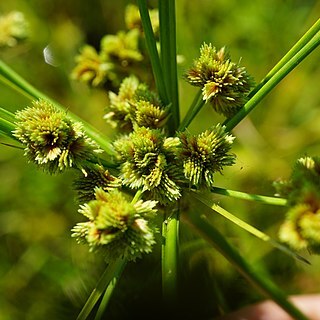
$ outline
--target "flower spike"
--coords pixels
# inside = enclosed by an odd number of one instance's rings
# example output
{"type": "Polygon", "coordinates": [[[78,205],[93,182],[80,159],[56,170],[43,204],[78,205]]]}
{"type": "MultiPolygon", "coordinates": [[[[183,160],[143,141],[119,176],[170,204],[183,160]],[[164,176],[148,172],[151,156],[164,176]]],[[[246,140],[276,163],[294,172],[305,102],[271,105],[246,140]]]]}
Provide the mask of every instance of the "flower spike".
{"type": "Polygon", "coordinates": [[[66,113],[55,108],[54,105],[44,100],[33,101],[33,106],[24,109],[16,113],[16,128],[13,133],[25,146],[25,154],[30,160],[49,173],[55,173],[73,167],[83,169],[83,163],[95,157],[95,153],[101,153],[102,151],[96,143],[85,135],[81,123],[73,121],[67,117],[66,113]]]}
{"type": "Polygon", "coordinates": [[[253,84],[252,78],[248,74],[244,68],[230,60],[230,56],[224,47],[217,51],[216,48],[209,44],[204,43],[200,49],[200,57],[194,62],[194,66],[186,73],[186,79],[191,85],[202,87],[203,99],[204,100],[212,105],[215,111],[228,117],[233,116],[246,102],[249,91],[253,84]]]}
{"type": "Polygon", "coordinates": [[[124,195],[116,189],[107,193],[100,188],[96,188],[95,193],[95,199],[81,206],[79,212],[89,219],[89,221],[79,223],[72,229],[73,233],[72,236],[76,238],[79,243],[88,243],[91,251],[101,250],[105,255],[107,260],[111,260],[121,256],[129,260],[134,260],[141,257],[144,253],[150,253],[155,242],[154,235],[157,230],[149,226],[149,220],[153,218],[156,212],[155,208],[157,201],[144,201],[140,200],[133,204],[128,201],[124,195]]]}
{"type": "Polygon", "coordinates": [[[224,127],[219,124],[217,126],[198,135],[192,135],[186,132],[180,133],[180,138],[182,145],[180,152],[180,158],[183,163],[183,168],[185,177],[192,186],[198,187],[205,186],[211,188],[214,184],[214,173],[222,171],[223,167],[233,165],[235,161],[235,155],[228,153],[231,148],[234,138],[232,135],[225,132],[224,127]]]}

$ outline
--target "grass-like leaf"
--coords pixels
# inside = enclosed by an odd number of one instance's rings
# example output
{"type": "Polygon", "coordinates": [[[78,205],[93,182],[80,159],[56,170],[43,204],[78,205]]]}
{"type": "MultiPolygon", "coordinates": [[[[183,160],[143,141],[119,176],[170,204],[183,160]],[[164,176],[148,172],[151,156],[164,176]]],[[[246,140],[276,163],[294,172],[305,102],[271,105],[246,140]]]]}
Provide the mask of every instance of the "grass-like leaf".
{"type": "Polygon", "coordinates": [[[283,245],[266,234],[229,212],[215,203],[215,201],[207,198],[202,195],[193,192],[192,195],[195,198],[200,201],[211,209],[241,228],[245,230],[259,239],[268,243],[274,247],[280,250],[286,254],[300,261],[305,263],[310,264],[308,260],[301,256],[296,253],[286,246],[283,245]]]}
{"type": "Polygon", "coordinates": [[[209,222],[205,213],[210,209],[203,205],[201,201],[195,198],[195,200],[192,204],[191,210],[186,214],[182,214],[182,219],[187,223],[203,238],[221,253],[245,278],[256,288],[263,294],[274,301],[296,320],[307,320],[308,318],[298,309],[288,301],[286,295],[270,280],[263,275],[262,275],[239,254],[238,250],[234,248],[218,230],[209,222]]]}
{"type": "Polygon", "coordinates": [[[286,206],[287,204],[287,199],[275,197],[266,196],[254,194],[250,194],[243,192],[215,187],[211,189],[211,192],[218,194],[240,199],[245,200],[257,202],[261,202],[269,205],[286,206]]]}
{"type": "Polygon", "coordinates": [[[153,73],[155,80],[156,86],[160,97],[162,101],[165,105],[169,105],[170,103],[167,92],[164,79],[162,67],[161,67],[159,55],[157,50],[157,46],[153,31],[149,14],[146,0],[139,0],[137,1],[139,8],[143,29],[145,34],[146,44],[148,51],[151,63],[153,73]]]}
{"type": "MultiPolygon", "coordinates": [[[[264,82],[266,82],[262,85],[258,85],[258,89],[253,89],[255,93],[241,109],[230,119],[225,122],[226,128],[227,131],[231,131],[238,123],[248,115],[269,92],[287,75],[309,55],[313,51],[319,46],[320,42],[320,24],[318,21],[315,26],[316,27],[312,27],[312,31],[311,35],[315,34],[308,43],[304,40],[300,40],[300,44],[290,53],[284,61],[282,59],[279,63],[280,67],[275,66],[272,72],[271,71],[272,76],[269,75],[264,82]],[[297,53],[297,49],[300,49],[297,53]]],[[[308,40],[311,34],[307,32],[308,37],[306,39],[308,40]]]]}
{"type": "Polygon", "coordinates": [[[178,89],[176,49],[176,32],[175,9],[175,0],[159,0],[159,9],[160,31],[160,58],[166,88],[171,106],[171,115],[168,124],[170,134],[174,134],[179,125],[180,120],[179,107],[179,96],[178,89]]]}
{"type": "Polygon", "coordinates": [[[84,320],[88,318],[91,312],[105,291],[106,293],[106,297],[103,302],[104,309],[105,308],[110,299],[116,284],[118,281],[124,269],[126,264],[126,260],[125,260],[120,257],[117,260],[110,263],[100,278],[96,286],[89,297],[86,303],[79,314],[76,320],[84,320]]]}

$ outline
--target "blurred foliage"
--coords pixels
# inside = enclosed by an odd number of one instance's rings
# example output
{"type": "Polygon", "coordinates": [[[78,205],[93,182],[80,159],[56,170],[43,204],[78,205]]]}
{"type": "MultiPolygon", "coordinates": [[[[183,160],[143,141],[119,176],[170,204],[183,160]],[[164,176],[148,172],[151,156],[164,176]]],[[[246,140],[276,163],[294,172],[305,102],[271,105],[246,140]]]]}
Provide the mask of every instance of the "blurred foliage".
{"type": "MultiPolygon", "coordinates": [[[[0,160],[1,187],[0,192],[0,320],[39,319],[75,319],[103,269],[104,263],[101,257],[88,252],[87,248],[77,245],[71,237],[71,227],[81,220],[71,185],[73,171],[57,176],[47,175],[26,162],[21,150],[1,145],[0,160]]],[[[124,28],[123,11],[129,1],[75,0],[64,1],[13,0],[0,2],[0,13],[21,10],[29,23],[30,37],[14,48],[1,49],[0,57],[35,86],[108,134],[113,133],[102,118],[107,100],[106,92],[96,89],[91,90],[84,85],[71,81],[69,76],[80,48],[85,42],[97,48],[102,37],[124,28]],[[52,60],[46,63],[43,51],[45,47],[52,60]]],[[[314,53],[280,83],[246,120],[241,122],[233,131],[236,138],[234,151],[237,155],[237,165],[224,169],[224,175],[216,177],[217,186],[258,194],[273,195],[272,181],[278,178],[287,178],[296,159],[306,154],[313,156],[320,154],[320,95],[319,88],[320,68],[316,53],[314,53]]],[[[240,60],[258,82],[314,22],[320,9],[320,2],[315,0],[279,0],[245,1],[201,0],[195,1],[177,0],[177,49],[182,61],[179,66],[180,78],[198,55],[199,47],[204,41],[218,47],[226,45],[234,61],[240,60]]],[[[181,304],[176,313],[185,319],[196,314],[198,319],[212,317],[222,310],[233,309],[262,298],[233,269],[223,258],[192,233],[186,226],[181,226],[181,304]]],[[[213,216],[212,220],[239,249],[241,253],[264,273],[271,276],[287,293],[311,293],[317,291],[320,284],[319,268],[320,262],[318,257],[302,252],[313,264],[309,267],[296,262],[218,216],[213,216]]],[[[131,319],[145,314],[152,319],[160,306],[161,288],[160,252],[158,247],[153,254],[128,265],[110,306],[110,319],[131,319]]],[[[228,210],[275,238],[284,215],[285,209],[217,196],[217,200],[228,210]]],[[[209,106],[205,106],[189,128],[195,134],[221,120],[209,106]]],[[[1,84],[0,105],[13,111],[25,107],[29,102],[1,84]]],[[[197,90],[181,79],[179,83],[181,115],[185,114],[197,90]]]]}

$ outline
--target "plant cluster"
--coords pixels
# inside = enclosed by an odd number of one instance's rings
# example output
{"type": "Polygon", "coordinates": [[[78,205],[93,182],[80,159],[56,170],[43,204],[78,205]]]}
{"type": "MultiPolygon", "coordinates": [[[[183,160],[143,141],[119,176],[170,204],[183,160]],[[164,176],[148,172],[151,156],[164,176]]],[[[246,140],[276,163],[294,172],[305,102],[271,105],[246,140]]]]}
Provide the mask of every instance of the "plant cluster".
{"type": "MultiPolygon", "coordinates": [[[[9,136],[22,144],[28,160],[50,174],[60,173],[68,169],[77,170],[73,185],[78,194],[79,212],[85,220],[76,224],[72,229],[72,235],[78,242],[88,245],[89,250],[103,254],[116,279],[127,261],[134,261],[151,252],[157,241],[157,234],[162,228],[162,250],[163,290],[169,297],[176,295],[179,219],[181,215],[200,235],[211,243],[248,278],[259,288],[270,296],[289,313],[298,319],[306,319],[300,312],[287,301],[286,297],[255,271],[211,224],[200,214],[195,215],[188,204],[199,201],[207,206],[205,214],[218,213],[265,241],[299,259],[304,260],[292,250],[308,249],[319,253],[320,241],[320,160],[316,157],[306,157],[299,159],[289,180],[276,182],[277,191],[281,198],[246,195],[248,200],[259,200],[272,204],[280,203],[288,206],[287,217],[280,230],[281,244],[266,235],[215,204],[208,203],[207,193],[213,192],[243,198],[243,193],[216,188],[215,175],[236,162],[236,156],[231,150],[235,137],[230,132],[288,72],[320,43],[315,31],[309,34],[311,46],[297,46],[262,83],[250,91],[255,83],[243,66],[232,61],[226,48],[217,49],[211,44],[204,43],[200,49],[200,56],[185,74],[184,79],[194,86],[201,87],[197,97],[184,118],[180,123],[176,70],[175,38],[163,32],[175,26],[173,1],[160,0],[159,10],[148,10],[146,0],[138,0],[139,7],[130,4],[126,10],[125,19],[127,30],[102,37],[99,53],[93,46],[85,45],[76,59],[76,65],[71,74],[72,79],[84,82],[91,87],[99,87],[107,92],[108,101],[104,117],[107,125],[115,129],[114,137],[106,137],[52,100],[28,85],[6,65],[1,63],[0,68],[1,75],[32,98],[32,105],[13,114],[0,108],[0,133],[9,136]],[[205,103],[210,104],[217,113],[224,115],[226,119],[224,123],[217,123],[197,134],[190,133],[188,126],[205,103]]],[[[104,291],[108,298],[115,287],[108,274],[103,276],[78,318],[85,320],[104,291]]],[[[12,31],[10,37],[18,39],[23,35],[12,31]]],[[[8,40],[6,45],[13,45],[12,40],[8,40]]]]}
{"type": "MultiPolygon", "coordinates": [[[[150,67],[150,62],[143,41],[144,36],[138,7],[130,3],[126,8],[125,15],[126,30],[122,30],[114,35],[107,34],[101,40],[99,51],[88,43],[81,48],[80,53],[76,58],[76,65],[72,71],[71,76],[72,79],[86,83],[93,87],[104,87],[108,89],[118,88],[122,80],[129,75],[136,74],[147,82],[153,80],[148,71],[150,67]]],[[[149,11],[152,20],[152,24],[155,35],[159,33],[159,22],[156,8],[149,11]]]]}

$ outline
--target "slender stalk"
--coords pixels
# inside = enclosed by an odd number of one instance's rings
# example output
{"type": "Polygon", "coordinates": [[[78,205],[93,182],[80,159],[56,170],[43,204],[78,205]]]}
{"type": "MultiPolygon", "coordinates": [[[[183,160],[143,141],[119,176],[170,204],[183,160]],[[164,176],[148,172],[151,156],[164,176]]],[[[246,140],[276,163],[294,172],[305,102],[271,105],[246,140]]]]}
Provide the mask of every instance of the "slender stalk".
{"type": "Polygon", "coordinates": [[[86,303],[79,314],[76,320],[84,320],[88,318],[91,312],[100,298],[103,293],[108,289],[108,302],[114,289],[116,283],[117,283],[120,276],[126,264],[126,260],[120,257],[116,261],[110,262],[106,269],[100,278],[94,290],[93,290],[86,303]]]}
{"type": "Polygon", "coordinates": [[[15,119],[15,117],[14,113],[11,112],[5,109],[0,107],[0,116],[9,121],[13,123],[14,123],[15,119]]]}
{"type": "Polygon", "coordinates": [[[227,131],[231,131],[236,125],[252,111],[256,106],[276,85],[289,73],[301,62],[314,50],[319,46],[320,42],[320,32],[319,32],[297,53],[281,68],[263,85],[239,111],[235,116],[230,119],[225,123],[227,131]]]}
{"type": "Polygon", "coordinates": [[[2,113],[0,109],[0,129],[1,133],[11,138],[15,139],[16,138],[12,135],[12,131],[16,128],[15,127],[14,123],[2,117],[2,113]]]}
{"type": "Polygon", "coordinates": [[[300,261],[305,263],[310,264],[309,261],[275,240],[266,234],[262,232],[226,210],[215,203],[214,200],[205,198],[202,196],[193,192],[192,195],[215,212],[216,212],[236,225],[240,227],[261,240],[267,242],[276,248],[287,254],[292,257],[300,261]]]}
{"type": "Polygon", "coordinates": [[[267,81],[275,75],[277,71],[278,71],[306,45],[317,33],[320,29],[320,19],[318,19],[306,33],[301,37],[299,41],[294,44],[294,45],[272,69],[260,83],[250,92],[249,97],[252,97],[267,81]]]}
{"type": "Polygon", "coordinates": [[[162,67],[161,68],[160,60],[157,49],[156,41],[154,35],[151,23],[146,0],[138,0],[137,3],[138,3],[141,19],[146,41],[146,44],[151,62],[152,69],[155,80],[156,85],[160,98],[165,105],[169,105],[170,103],[165,85],[162,67]]]}
{"type": "Polygon", "coordinates": [[[0,132],[4,135],[10,138],[17,140],[13,135],[12,132],[15,128],[15,126],[14,122],[15,118],[14,114],[7,110],[0,107],[0,132]]]}
{"type": "MultiPolygon", "coordinates": [[[[200,214],[199,212],[191,210],[186,214],[181,217],[202,237],[222,254],[251,284],[263,294],[274,301],[296,320],[307,320],[308,318],[298,309],[288,301],[285,294],[272,282],[266,277],[262,275],[240,255],[237,249],[233,247],[215,227],[209,223],[205,214],[200,214]]],[[[198,207],[202,202],[196,201],[198,211],[202,209],[198,207]]]]}
{"type": "MultiPolygon", "coordinates": [[[[4,62],[0,60],[0,81],[9,86],[16,91],[31,100],[36,99],[43,99],[49,101],[55,105],[58,109],[62,110],[66,110],[63,106],[56,101],[50,98],[35,88],[19,75],[8,66],[4,62]]],[[[100,145],[100,146],[107,154],[112,156],[114,155],[114,151],[111,145],[109,138],[99,132],[96,128],[79,117],[68,110],[68,116],[75,121],[81,122],[87,134],[100,145]]]]}
{"type": "Polygon", "coordinates": [[[102,318],[102,317],[109,303],[113,293],[118,283],[126,264],[126,263],[121,264],[118,269],[116,269],[113,279],[110,282],[107,288],[100,304],[96,315],[94,319],[97,320],[103,319],[102,318]]]}
{"type": "Polygon", "coordinates": [[[171,116],[168,123],[169,129],[169,133],[173,135],[178,127],[180,121],[178,87],[177,69],[176,50],[176,32],[175,9],[175,0],[159,0],[159,10],[160,32],[160,50],[161,64],[168,97],[171,103],[171,116]]]}
{"type": "Polygon", "coordinates": [[[143,192],[140,188],[136,193],[134,197],[131,202],[133,204],[134,204],[141,199],[141,197],[143,193],[143,192]]]}
{"type": "Polygon", "coordinates": [[[260,202],[271,205],[286,206],[287,204],[287,199],[274,197],[265,196],[253,194],[248,194],[248,193],[231,190],[215,187],[211,189],[211,192],[218,194],[232,197],[244,200],[259,202],[260,202]]]}
{"type": "Polygon", "coordinates": [[[201,89],[200,89],[194,98],[193,102],[192,103],[178,129],[178,131],[184,131],[189,125],[201,109],[204,106],[205,102],[202,97],[202,93],[201,89]]]}
{"type": "Polygon", "coordinates": [[[175,302],[177,301],[178,293],[177,279],[178,259],[178,246],[179,238],[178,240],[179,230],[179,210],[175,209],[172,213],[172,215],[165,220],[162,225],[162,234],[163,238],[162,253],[162,290],[164,299],[166,306],[170,309],[174,308],[175,302]]]}

